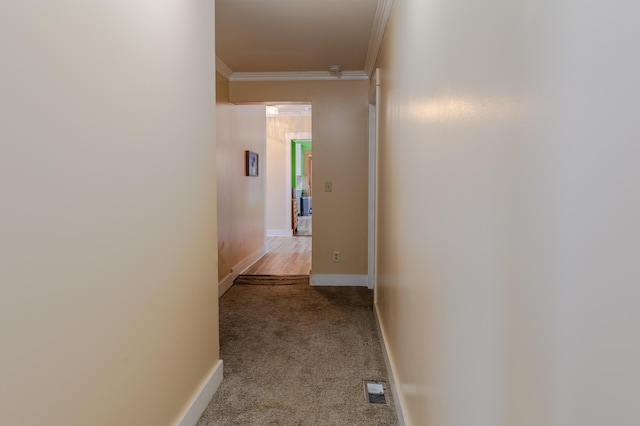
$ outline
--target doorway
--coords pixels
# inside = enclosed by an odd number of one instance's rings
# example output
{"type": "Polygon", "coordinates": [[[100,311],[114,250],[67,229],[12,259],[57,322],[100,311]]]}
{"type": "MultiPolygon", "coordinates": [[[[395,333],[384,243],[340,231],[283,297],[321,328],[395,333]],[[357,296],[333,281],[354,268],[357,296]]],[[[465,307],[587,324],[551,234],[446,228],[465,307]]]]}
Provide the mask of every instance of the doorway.
{"type": "Polygon", "coordinates": [[[312,146],[312,139],[295,139],[291,141],[292,159],[292,194],[294,207],[292,213],[294,217],[293,236],[312,236],[312,214],[313,210],[312,201],[312,169],[313,165],[312,146]]]}
{"type": "Polygon", "coordinates": [[[312,186],[313,157],[311,148],[312,140],[311,104],[296,104],[274,103],[267,105],[266,111],[267,128],[266,167],[266,191],[266,255],[245,273],[255,280],[258,275],[267,276],[274,280],[278,276],[299,276],[303,273],[308,281],[311,265],[311,244],[312,186]]]}

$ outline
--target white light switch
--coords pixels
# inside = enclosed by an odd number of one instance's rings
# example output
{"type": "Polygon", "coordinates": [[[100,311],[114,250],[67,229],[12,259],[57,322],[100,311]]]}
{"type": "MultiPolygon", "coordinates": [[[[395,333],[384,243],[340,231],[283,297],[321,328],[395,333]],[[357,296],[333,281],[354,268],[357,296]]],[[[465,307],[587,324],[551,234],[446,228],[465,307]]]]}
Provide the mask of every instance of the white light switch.
{"type": "Polygon", "coordinates": [[[332,182],[330,181],[325,181],[325,192],[332,192],[332,182]]]}

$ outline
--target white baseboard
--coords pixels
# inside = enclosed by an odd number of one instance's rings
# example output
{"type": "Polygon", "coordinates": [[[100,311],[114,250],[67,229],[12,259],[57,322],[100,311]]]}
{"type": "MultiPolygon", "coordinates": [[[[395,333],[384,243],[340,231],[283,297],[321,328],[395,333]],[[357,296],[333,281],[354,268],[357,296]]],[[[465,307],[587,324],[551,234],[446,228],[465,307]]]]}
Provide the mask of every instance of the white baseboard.
{"type": "Polygon", "coordinates": [[[286,236],[290,237],[294,235],[292,229],[268,229],[266,233],[267,236],[270,237],[286,236]]]}
{"type": "Polygon", "coordinates": [[[223,380],[223,361],[219,359],[202,383],[200,387],[189,402],[186,408],[175,424],[177,426],[195,426],[223,380]]]}
{"type": "Polygon", "coordinates": [[[403,398],[399,394],[395,379],[396,376],[395,371],[396,371],[395,364],[391,355],[387,344],[388,340],[379,319],[378,306],[374,304],[374,313],[375,321],[382,345],[384,358],[387,369],[389,383],[393,397],[399,424],[399,426],[406,426],[404,414],[404,408],[406,405],[403,398]]]}
{"type": "Polygon", "coordinates": [[[367,287],[372,290],[374,290],[374,281],[373,274],[368,274],[367,277],[367,287]]]}
{"type": "Polygon", "coordinates": [[[262,247],[250,255],[248,256],[235,266],[233,267],[232,272],[228,275],[218,284],[219,292],[219,298],[232,286],[235,279],[246,270],[261,258],[266,252],[266,247],[262,245],[262,247]]]}
{"type": "Polygon", "coordinates": [[[368,286],[367,279],[367,275],[339,274],[310,274],[310,286],[361,286],[366,287],[368,286]]]}

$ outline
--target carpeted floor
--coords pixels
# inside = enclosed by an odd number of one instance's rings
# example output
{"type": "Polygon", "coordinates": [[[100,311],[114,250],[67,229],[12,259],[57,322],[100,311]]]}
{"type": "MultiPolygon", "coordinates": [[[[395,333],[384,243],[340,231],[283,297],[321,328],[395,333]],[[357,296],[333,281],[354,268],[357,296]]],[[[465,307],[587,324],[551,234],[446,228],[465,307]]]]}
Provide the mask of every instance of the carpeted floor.
{"type": "Polygon", "coordinates": [[[374,321],[371,291],[361,287],[312,287],[301,284],[288,285],[234,285],[220,300],[220,327],[221,357],[224,362],[224,380],[197,425],[396,425],[397,421],[390,390],[385,384],[388,405],[374,405],[365,403],[364,380],[388,381],[380,343],[374,321]]]}

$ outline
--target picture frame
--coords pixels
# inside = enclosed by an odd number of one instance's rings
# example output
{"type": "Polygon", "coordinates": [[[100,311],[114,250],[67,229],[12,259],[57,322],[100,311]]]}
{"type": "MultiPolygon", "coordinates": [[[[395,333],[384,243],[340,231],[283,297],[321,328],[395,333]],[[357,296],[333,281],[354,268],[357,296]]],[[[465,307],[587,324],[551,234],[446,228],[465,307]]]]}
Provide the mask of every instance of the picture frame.
{"type": "Polygon", "coordinates": [[[245,153],[245,175],[255,177],[259,175],[259,157],[257,153],[246,150],[245,153]]]}

